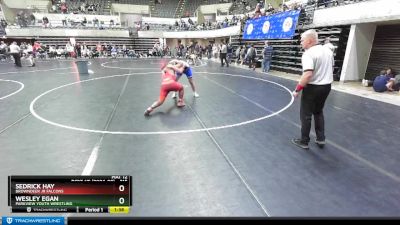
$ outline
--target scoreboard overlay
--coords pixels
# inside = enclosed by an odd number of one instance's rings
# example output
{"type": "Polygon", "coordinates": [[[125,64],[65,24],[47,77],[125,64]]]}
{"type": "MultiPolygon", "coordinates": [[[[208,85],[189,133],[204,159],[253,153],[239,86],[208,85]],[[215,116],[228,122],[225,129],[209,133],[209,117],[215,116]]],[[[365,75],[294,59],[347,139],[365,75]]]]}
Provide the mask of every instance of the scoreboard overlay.
{"type": "Polygon", "coordinates": [[[73,213],[127,213],[132,205],[132,201],[131,192],[132,194],[131,176],[121,175],[123,176],[8,176],[8,205],[13,213],[52,213],[68,212],[73,213]]]}

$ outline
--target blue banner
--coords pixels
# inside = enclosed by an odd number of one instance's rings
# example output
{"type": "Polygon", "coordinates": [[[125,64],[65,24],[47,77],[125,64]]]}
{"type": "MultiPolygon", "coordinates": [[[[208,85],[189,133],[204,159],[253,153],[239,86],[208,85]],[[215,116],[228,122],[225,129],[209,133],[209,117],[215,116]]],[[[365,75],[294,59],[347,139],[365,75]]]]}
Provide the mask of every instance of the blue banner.
{"type": "Polygon", "coordinates": [[[11,217],[2,217],[2,224],[5,225],[17,225],[21,224],[26,225],[48,224],[57,225],[64,225],[64,217],[15,217],[9,216],[11,217]]]}
{"type": "Polygon", "coordinates": [[[263,16],[259,18],[247,20],[244,30],[243,39],[291,39],[294,35],[297,24],[298,19],[300,12],[300,10],[296,11],[291,11],[279,13],[269,16],[263,16]]]}

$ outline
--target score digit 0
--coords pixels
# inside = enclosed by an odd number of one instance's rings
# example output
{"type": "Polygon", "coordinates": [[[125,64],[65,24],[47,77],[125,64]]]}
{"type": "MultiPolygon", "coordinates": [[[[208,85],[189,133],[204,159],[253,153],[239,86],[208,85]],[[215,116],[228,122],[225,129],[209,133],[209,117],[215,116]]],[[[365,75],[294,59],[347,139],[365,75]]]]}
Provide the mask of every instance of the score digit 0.
{"type": "Polygon", "coordinates": [[[122,206],[124,204],[125,200],[122,196],[120,199],[119,197],[119,202],[122,206]]]}
{"type": "Polygon", "coordinates": [[[119,191],[122,192],[123,192],[125,188],[124,185],[120,185],[119,187],[119,191]]]}

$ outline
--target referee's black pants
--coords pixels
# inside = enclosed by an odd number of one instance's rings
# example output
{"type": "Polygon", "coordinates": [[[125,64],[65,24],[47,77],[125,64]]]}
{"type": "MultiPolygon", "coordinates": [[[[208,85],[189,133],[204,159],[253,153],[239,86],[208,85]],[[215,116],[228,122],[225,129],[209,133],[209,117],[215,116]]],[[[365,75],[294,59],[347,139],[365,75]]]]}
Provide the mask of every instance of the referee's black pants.
{"type": "Polygon", "coordinates": [[[316,85],[308,84],[303,90],[301,100],[300,114],[301,124],[301,140],[304,144],[308,144],[310,140],[309,134],[310,134],[312,120],[312,116],[314,116],[315,128],[316,135],[318,141],[325,141],[324,124],[324,119],[323,110],[325,102],[330,92],[331,88],[331,84],[323,85],[316,85]]]}
{"type": "Polygon", "coordinates": [[[16,66],[21,67],[22,67],[21,62],[21,58],[20,53],[11,53],[12,57],[13,56],[15,63],[16,66]]]}
{"type": "Polygon", "coordinates": [[[227,55],[227,53],[220,53],[221,65],[222,66],[224,66],[224,60],[227,65],[228,68],[229,65],[226,57],[227,55]]]}

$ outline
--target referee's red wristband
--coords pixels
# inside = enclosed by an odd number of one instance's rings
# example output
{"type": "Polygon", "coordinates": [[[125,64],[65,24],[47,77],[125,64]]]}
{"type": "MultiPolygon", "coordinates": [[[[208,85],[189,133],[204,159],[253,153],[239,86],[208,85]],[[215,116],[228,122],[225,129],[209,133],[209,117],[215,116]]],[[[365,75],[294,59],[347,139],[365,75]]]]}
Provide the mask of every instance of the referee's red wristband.
{"type": "Polygon", "coordinates": [[[297,84],[295,91],[298,92],[299,92],[305,87],[299,84],[297,84]]]}

